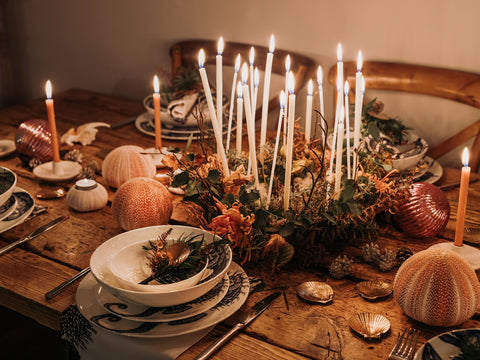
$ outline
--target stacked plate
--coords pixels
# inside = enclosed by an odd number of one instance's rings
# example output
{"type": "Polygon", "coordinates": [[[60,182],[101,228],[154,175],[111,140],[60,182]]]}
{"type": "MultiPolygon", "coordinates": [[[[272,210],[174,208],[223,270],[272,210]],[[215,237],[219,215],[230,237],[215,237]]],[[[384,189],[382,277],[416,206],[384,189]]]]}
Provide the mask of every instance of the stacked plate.
{"type": "MultiPolygon", "coordinates": [[[[90,263],[91,273],[83,279],[78,288],[75,300],[80,311],[92,324],[113,333],[122,334],[126,336],[152,338],[177,336],[209,328],[230,316],[242,306],[248,295],[250,286],[248,277],[242,268],[232,260],[232,252],[228,245],[217,246],[208,254],[208,264],[201,280],[196,284],[172,290],[158,289],[134,289],[119,280],[117,261],[119,257],[127,262],[134,257],[124,256],[124,252],[139,251],[150,241],[155,240],[168,229],[173,229],[167,238],[167,243],[173,243],[183,235],[203,235],[206,242],[212,242],[215,236],[201,229],[185,226],[173,226],[168,225],[141,228],[123,233],[112,238],[98,247],[92,255],[90,263]]],[[[160,285],[143,285],[155,287],[160,285]]],[[[132,274],[137,270],[131,269],[132,274]]]]}
{"type": "Polygon", "coordinates": [[[17,182],[17,178],[15,173],[6,167],[0,167],[0,234],[22,223],[32,212],[34,208],[34,198],[25,190],[16,186],[17,182]]]}

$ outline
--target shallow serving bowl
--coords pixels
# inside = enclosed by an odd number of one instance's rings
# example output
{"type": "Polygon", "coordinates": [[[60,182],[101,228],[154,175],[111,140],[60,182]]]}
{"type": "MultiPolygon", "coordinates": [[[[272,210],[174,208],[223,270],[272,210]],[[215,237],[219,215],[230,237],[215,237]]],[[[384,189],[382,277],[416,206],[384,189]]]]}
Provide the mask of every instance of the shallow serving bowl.
{"type": "Polygon", "coordinates": [[[173,229],[167,239],[178,239],[181,235],[196,234],[203,234],[207,243],[212,242],[214,235],[201,229],[188,226],[165,225],[140,228],[122,233],[108,240],[98,247],[91,256],[90,263],[91,271],[97,282],[108,291],[121,299],[155,307],[178,305],[195,299],[203,295],[214,287],[218,282],[222,280],[232,260],[232,253],[229,245],[222,245],[217,247],[208,255],[208,265],[204,275],[198,284],[185,289],[166,291],[168,292],[153,292],[137,291],[125,289],[120,285],[111,271],[111,262],[115,254],[126,247],[139,242],[147,240],[156,240],[159,235],[171,228],[173,229]]]}
{"type": "Polygon", "coordinates": [[[17,181],[17,177],[15,173],[9,169],[5,167],[0,167],[0,206],[4,204],[11,196],[16,185],[17,181]]]}
{"type": "MultiPolygon", "coordinates": [[[[143,240],[125,247],[113,255],[110,264],[110,269],[119,285],[126,289],[145,292],[165,292],[184,289],[194,286],[201,280],[206,271],[208,264],[208,258],[204,263],[200,270],[188,278],[181,281],[165,284],[141,284],[139,283],[151,275],[151,270],[148,265],[147,253],[143,246],[149,246],[149,240],[143,240]]],[[[172,244],[175,239],[167,239],[167,244],[172,244]]]]}

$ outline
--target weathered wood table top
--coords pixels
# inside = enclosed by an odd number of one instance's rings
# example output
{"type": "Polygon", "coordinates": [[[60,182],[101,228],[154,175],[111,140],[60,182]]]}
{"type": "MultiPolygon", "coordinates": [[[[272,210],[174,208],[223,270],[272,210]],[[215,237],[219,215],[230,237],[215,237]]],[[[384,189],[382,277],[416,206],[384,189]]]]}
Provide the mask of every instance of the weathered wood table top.
{"type": "MultiPolygon", "coordinates": [[[[332,259],[324,258],[325,268],[307,271],[288,266],[279,273],[262,272],[253,265],[243,266],[249,276],[261,276],[266,285],[265,289],[250,296],[244,306],[250,306],[274,290],[281,290],[284,294],[269,309],[216,353],[213,359],[385,359],[394,345],[398,334],[406,327],[415,327],[421,331],[418,347],[430,338],[451,329],[431,327],[407,318],[392,296],[376,301],[368,301],[359,296],[355,288],[357,282],[367,279],[381,279],[393,282],[395,271],[381,272],[374,267],[361,261],[361,246],[352,246],[344,252],[355,258],[352,274],[348,279],[336,280],[331,278],[326,270],[332,259]],[[381,313],[391,321],[391,330],[379,340],[365,340],[349,328],[348,321],[355,313],[364,311],[381,313]],[[300,300],[296,294],[296,286],[306,280],[324,280],[334,288],[334,299],[329,305],[314,305],[300,300]]],[[[113,218],[108,204],[103,210],[87,213],[79,213],[68,208],[65,198],[51,200],[35,199],[36,203],[47,207],[47,212],[0,235],[0,246],[4,246],[24,236],[45,223],[61,215],[69,214],[69,219],[48,232],[0,256],[0,304],[35,320],[45,326],[59,331],[61,313],[74,302],[78,281],[48,302],[44,294],[88,265],[91,254],[101,243],[123,231],[113,218]]],[[[73,89],[54,95],[58,134],[88,122],[104,122],[113,124],[125,119],[137,116],[145,111],[141,102],[112,97],[79,89],[73,89]]],[[[83,155],[84,164],[95,159],[101,166],[105,152],[121,145],[135,144],[146,148],[154,146],[154,138],[141,132],[132,123],[115,129],[100,128],[93,143],[87,146],[74,145],[83,155]]],[[[436,236],[428,239],[412,239],[392,228],[382,230],[377,241],[380,247],[396,251],[404,245],[416,252],[425,249],[434,243],[452,241],[454,237],[458,192],[457,186],[446,193],[451,205],[451,217],[446,229],[436,236]]],[[[12,139],[21,122],[34,118],[47,119],[43,98],[30,103],[0,110],[0,139],[12,139]]],[[[18,185],[34,196],[41,188],[50,185],[32,177],[30,172],[22,167],[17,152],[0,159],[0,165],[15,170],[18,175],[18,185]]],[[[192,359],[228,329],[236,321],[234,316],[218,325],[198,343],[181,355],[180,359],[192,359]]],[[[480,225],[480,181],[470,185],[466,225],[480,225]]],[[[460,180],[460,170],[445,168],[438,184],[452,183],[460,180]]],[[[457,328],[480,328],[479,312],[457,328]]],[[[465,233],[465,242],[477,246],[480,242],[479,235],[465,233]]],[[[183,146],[185,142],[175,143],[164,141],[165,145],[183,146]]],[[[61,150],[72,148],[62,144],[61,150]]],[[[104,180],[99,176],[96,180],[101,184],[104,180]]],[[[108,188],[110,200],[114,192],[108,188]]]]}

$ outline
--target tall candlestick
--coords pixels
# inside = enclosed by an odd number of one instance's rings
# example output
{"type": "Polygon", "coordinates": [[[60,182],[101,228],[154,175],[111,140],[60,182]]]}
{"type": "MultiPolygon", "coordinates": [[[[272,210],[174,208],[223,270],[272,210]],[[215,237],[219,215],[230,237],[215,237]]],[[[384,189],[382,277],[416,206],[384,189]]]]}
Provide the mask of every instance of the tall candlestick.
{"type": "Polygon", "coordinates": [[[230,146],[231,132],[231,130],[233,116],[234,98],[237,81],[237,75],[240,68],[240,65],[241,57],[239,53],[236,58],[234,69],[234,73],[233,77],[231,94],[230,101],[230,105],[228,122],[227,139],[225,148],[227,152],[230,146]]]}
{"type": "Polygon", "coordinates": [[[262,113],[261,122],[260,146],[264,145],[266,141],[266,136],[268,117],[268,108],[270,87],[271,75],[273,58],[273,54],[275,45],[274,40],[273,34],[270,39],[269,51],[266,60],[265,75],[263,93],[262,113]]]}
{"type": "Polygon", "coordinates": [[[282,123],[284,116],[284,111],[286,100],[286,94],[282,89],[280,96],[280,109],[277,128],[277,132],[274,151],[274,155],[273,159],[271,172],[270,177],[270,181],[267,195],[267,199],[266,203],[268,208],[270,202],[273,186],[275,169],[276,165],[278,150],[280,134],[282,127],[282,123]]]}
{"type": "Polygon", "coordinates": [[[250,99],[253,99],[254,93],[254,63],[255,51],[253,45],[250,50],[249,58],[250,72],[250,87],[249,85],[250,91],[250,99]]]}
{"type": "Polygon", "coordinates": [[[205,59],[205,54],[203,49],[201,49],[198,56],[199,70],[209,110],[213,129],[216,141],[217,149],[218,154],[219,154],[225,176],[229,175],[228,163],[225,152],[222,142],[222,133],[218,123],[217,118],[215,112],[215,107],[213,101],[209,83],[204,65],[205,59]]]}
{"type": "Polygon", "coordinates": [[[295,117],[295,103],[294,82],[294,78],[292,72],[289,72],[288,78],[289,82],[288,88],[289,92],[288,117],[287,142],[286,153],[286,158],[284,190],[284,213],[288,210],[290,203],[290,198],[291,176],[292,172],[293,150],[294,127],[295,117]]]}
{"type": "Polygon", "coordinates": [[[350,149],[350,133],[349,112],[349,85],[348,81],[345,81],[344,91],[345,97],[345,106],[344,104],[345,112],[345,116],[346,138],[346,143],[347,153],[346,157],[347,161],[347,178],[350,179],[352,178],[351,170],[350,149]]]}
{"type": "Polygon", "coordinates": [[[340,94],[342,97],[343,91],[343,62],[342,47],[340,43],[339,43],[337,47],[337,82],[341,83],[340,84],[340,94]]]}
{"type": "Polygon", "coordinates": [[[236,149],[237,155],[240,155],[242,150],[242,137],[243,115],[243,106],[242,85],[240,81],[239,81],[237,85],[237,119],[236,140],[236,149]]]}
{"type": "Polygon", "coordinates": [[[52,97],[52,86],[50,80],[47,80],[45,87],[46,95],[46,100],[45,100],[47,111],[48,121],[51,134],[51,141],[53,156],[53,162],[56,163],[60,162],[59,150],[58,137],[56,127],[55,114],[54,109],[54,105],[52,97]]]}
{"type": "Polygon", "coordinates": [[[247,81],[248,75],[248,68],[245,62],[242,67],[242,93],[244,100],[245,111],[247,128],[248,141],[249,145],[249,154],[251,162],[252,169],[254,173],[255,183],[255,187],[259,190],[259,182],[257,160],[256,152],[255,135],[255,123],[252,117],[250,99],[249,90],[247,81]]]}
{"type": "Polygon", "coordinates": [[[359,51],[357,61],[356,83],[355,86],[355,101],[354,124],[354,155],[353,168],[356,172],[358,151],[360,135],[361,127],[362,105],[361,83],[362,75],[362,67],[363,63],[361,50],[359,51]]]}
{"type": "Polygon", "coordinates": [[[467,201],[469,185],[469,181],[471,169],[468,165],[469,159],[469,155],[468,150],[465,146],[462,156],[462,160],[463,166],[461,176],[458,205],[456,227],[454,245],[459,247],[463,245],[464,227],[465,218],[467,201]]]}
{"type": "Polygon", "coordinates": [[[311,123],[312,111],[313,89],[313,84],[312,80],[309,80],[307,87],[307,97],[306,108],[305,135],[305,139],[306,143],[309,143],[311,139],[311,123]]]}
{"type": "Polygon", "coordinates": [[[252,101],[252,110],[251,108],[252,114],[252,118],[255,119],[257,103],[258,91],[260,80],[259,72],[257,67],[255,67],[254,74],[254,89],[252,101]]]}
{"type": "Polygon", "coordinates": [[[324,106],[323,85],[323,73],[322,68],[320,65],[317,70],[317,79],[319,94],[320,111],[321,117],[320,121],[322,132],[321,130],[322,136],[322,143],[325,144],[325,137],[326,123],[324,119],[325,115],[324,110],[324,106]]]}
{"type": "MultiPolygon", "coordinates": [[[[223,37],[220,37],[217,45],[216,66],[216,79],[217,101],[217,118],[219,127],[221,132],[223,132],[223,76],[222,61],[222,57],[224,45],[223,37]]],[[[223,145],[223,138],[222,143],[223,145]]]]}
{"type": "MultiPolygon", "coordinates": [[[[291,63],[290,55],[287,55],[285,59],[285,94],[288,94],[288,75],[290,71],[291,63]]],[[[283,144],[286,145],[287,129],[287,120],[282,123],[284,124],[283,135],[283,144]]],[[[287,114],[288,112],[288,100],[285,105],[284,113],[287,114]]]]}
{"type": "Polygon", "coordinates": [[[159,91],[160,89],[158,76],[155,74],[153,83],[154,85],[153,101],[154,103],[154,113],[155,135],[155,148],[160,151],[162,146],[161,131],[161,113],[160,109],[161,109],[160,95],[159,91]]]}
{"type": "Polygon", "coordinates": [[[338,123],[338,128],[336,158],[335,184],[335,193],[338,198],[341,184],[342,170],[343,147],[344,123],[343,119],[344,115],[344,110],[343,106],[341,106],[339,118],[338,123]]]}

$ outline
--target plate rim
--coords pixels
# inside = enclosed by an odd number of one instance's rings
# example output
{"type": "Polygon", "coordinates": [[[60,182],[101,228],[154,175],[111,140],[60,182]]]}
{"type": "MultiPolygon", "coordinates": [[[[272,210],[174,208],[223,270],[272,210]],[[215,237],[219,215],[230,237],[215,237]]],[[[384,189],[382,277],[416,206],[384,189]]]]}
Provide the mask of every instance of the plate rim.
{"type": "Polygon", "coordinates": [[[0,139],[0,146],[3,142],[3,144],[6,144],[7,150],[1,151],[0,152],[0,157],[3,157],[12,154],[14,151],[15,153],[16,147],[15,143],[13,140],[5,139],[0,139]]]}
{"type": "MultiPolygon", "coordinates": [[[[29,207],[22,215],[17,218],[13,220],[8,221],[8,226],[6,223],[4,228],[0,226],[0,233],[2,233],[9,230],[18,225],[19,225],[25,221],[32,212],[35,206],[35,202],[34,199],[29,192],[24,189],[19,187],[15,187],[13,193],[18,192],[22,192],[27,194],[30,198],[32,202],[32,206],[29,207]]],[[[0,225],[2,225],[3,219],[1,222],[0,220],[0,225]]]]}
{"type": "MultiPolygon", "coordinates": [[[[421,360],[421,356],[423,355],[423,351],[425,347],[426,344],[436,340],[441,336],[452,333],[457,332],[461,332],[469,330],[475,330],[480,331],[480,328],[465,328],[463,329],[456,329],[444,332],[433,337],[428,340],[423,344],[420,347],[415,354],[413,358],[413,360],[421,360]]],[[[454,345],[450,344],[448,345],[454,347],[454,345]]],[[[453,355],[458,355],[459,353],[455,354],[450,354],[453,355]]],[[[442,353],[438,355],[442,356],[442,353]]],[[[449,356],[451,355],[446,354],[449,356]]]]}

